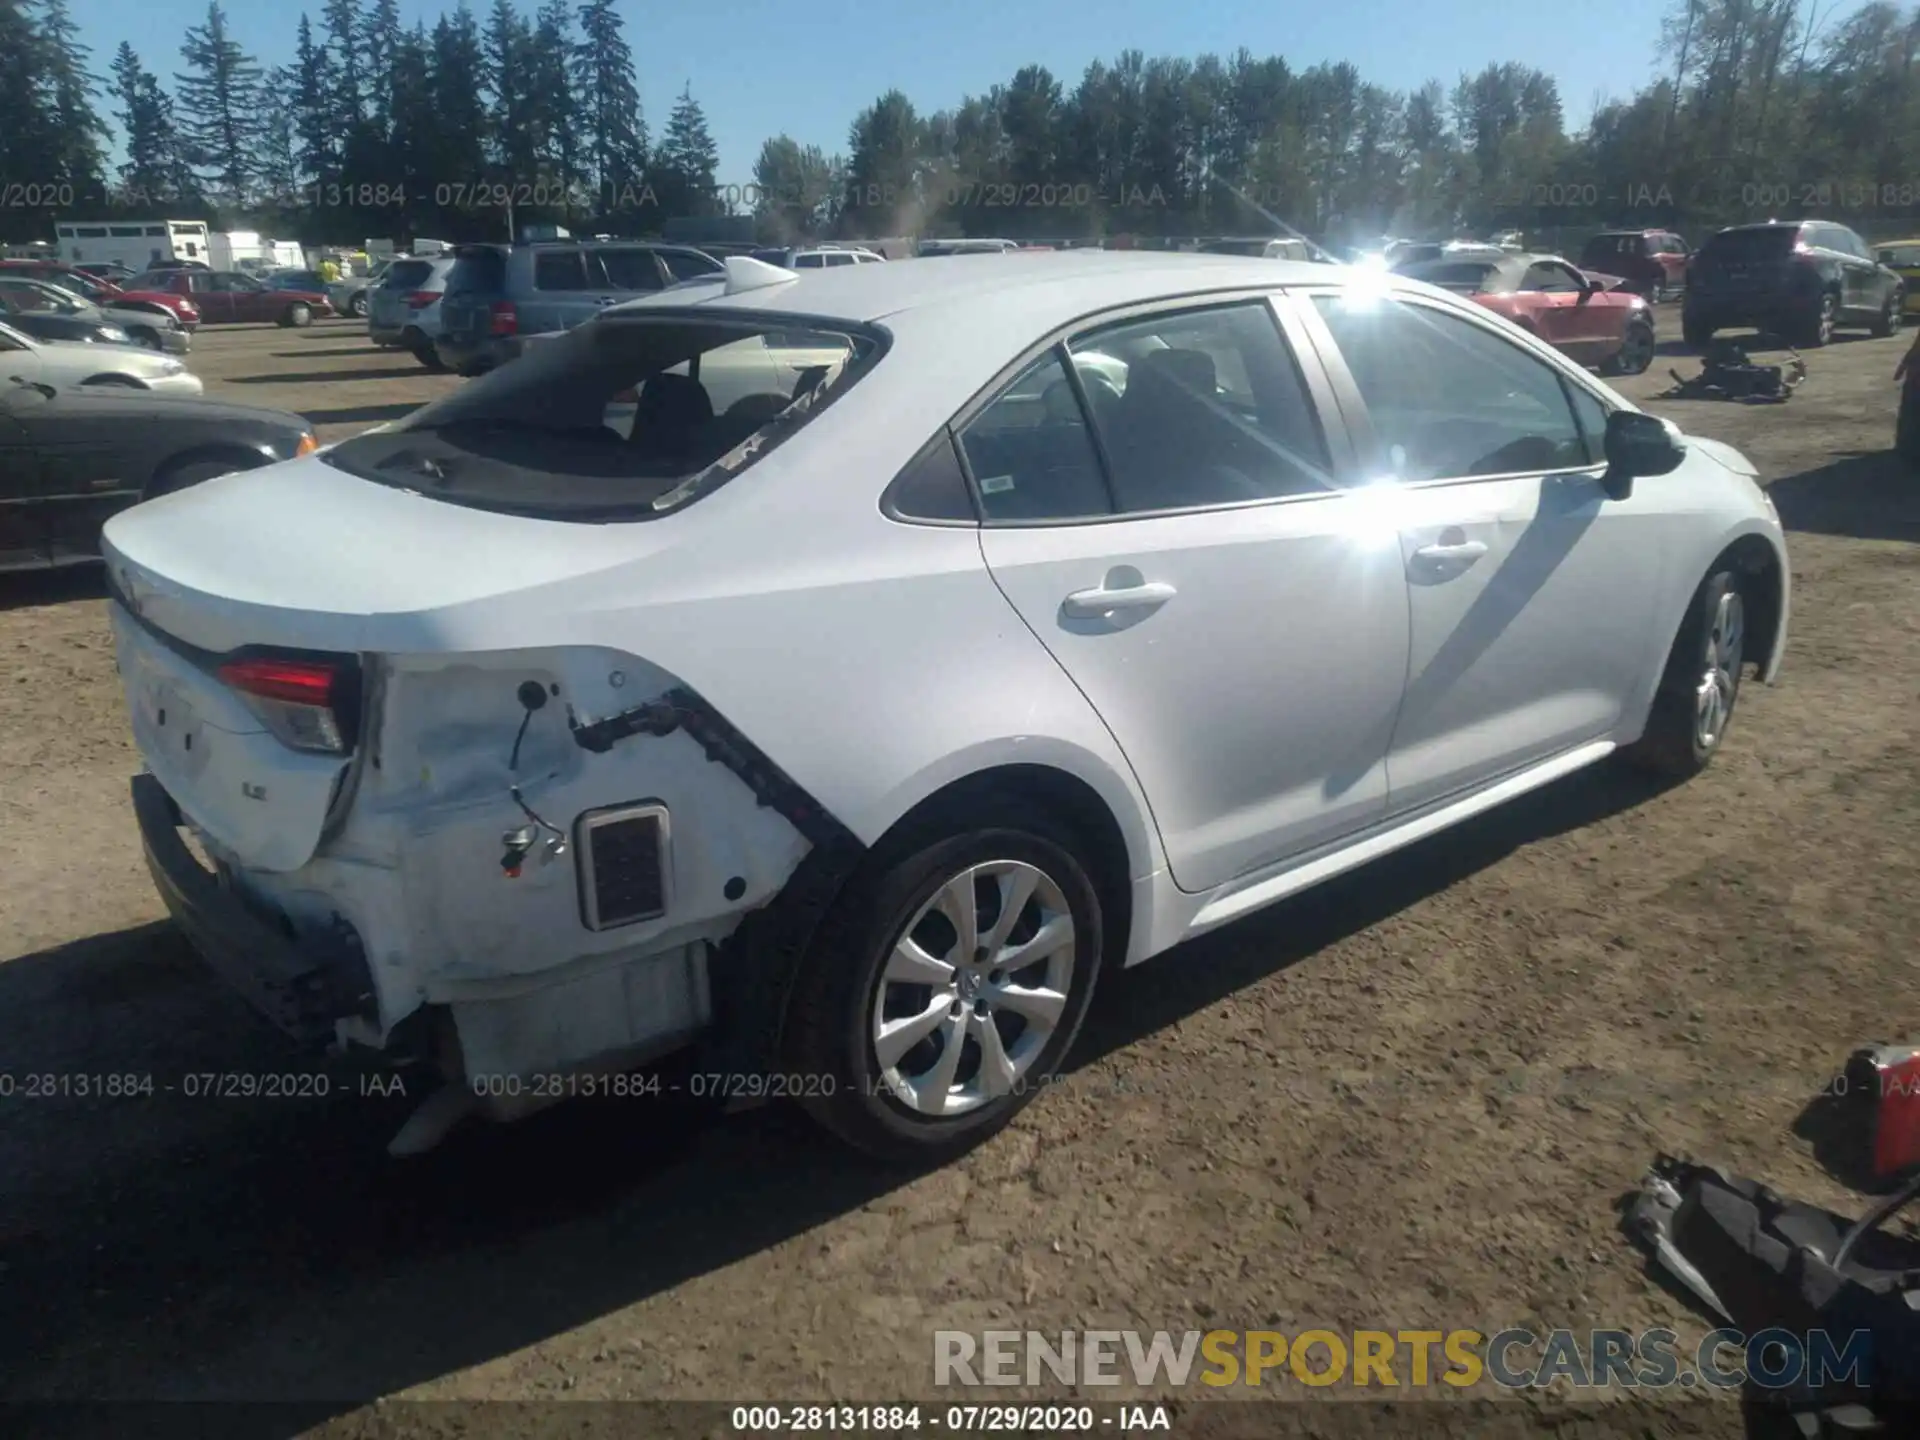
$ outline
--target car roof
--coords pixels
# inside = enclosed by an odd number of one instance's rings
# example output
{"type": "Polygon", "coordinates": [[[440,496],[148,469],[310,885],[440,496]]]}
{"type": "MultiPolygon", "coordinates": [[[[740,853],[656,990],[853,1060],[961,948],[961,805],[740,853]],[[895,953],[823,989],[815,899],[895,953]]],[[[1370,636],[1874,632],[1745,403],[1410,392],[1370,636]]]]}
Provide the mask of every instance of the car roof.
{"type": "Polygon", "coordinates": [[[611,306],[604,315],[643,313],[648,309],[710,306],[717,310],[760,310],[868,323],[909,312],[962,309],[981,296],[1020,292],[1037,335],[1096,310],[1213,289],[1261,289],[1292,283],[1325,282],[1330,267],[1312,262],[1168,252],[1085,250],[1038,253],[1017,252],[943,257],[939,265],[902,261],[882,266],[837,267],[794,274],[792,281],[728,295],[716,275],[711,293],[694,299],[700,284],[611,306]]]}

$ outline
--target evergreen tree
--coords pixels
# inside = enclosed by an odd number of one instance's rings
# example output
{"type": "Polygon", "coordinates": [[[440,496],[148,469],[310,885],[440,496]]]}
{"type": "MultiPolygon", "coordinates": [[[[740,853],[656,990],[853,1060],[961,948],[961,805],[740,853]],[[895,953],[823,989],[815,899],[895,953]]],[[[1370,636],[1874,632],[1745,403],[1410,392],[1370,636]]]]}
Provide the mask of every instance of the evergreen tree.
{"type": "Polygon", "coordinates": [[[514,7],[512,0],[494,0],[486,27],[484,43],[484,71],[491,104],[488,127],[488,155],[509,184],[529,185],[536,180],[535,136],[532,131],[533,39],[530,26],[514,7]]]}
{"type": "Polygon", "coordinates": [[[43,0],[38,32],[39,56],[37,63],[40,103],[52,144],[48,159],[51,178],[70,186],[75,196],[100,194],[104,188],[106,124],[98,117],[96,99],[98,81],[86,68],[92,52],[78,40],[78,29],[64,0],[43,0]]]}
{"type": "Polygon", "coordinates": [[[369,74],[369,100],[373,124],[382,136],[390,135],[394,121],[396,72],[401,62],[401,51],[407,37],[400,18],[397,0],[374,0],[365,25],[367,63],[369,74]]]}
{"type": "Polygon", "coordinates": [[[188,70],[175,76],[178,102],[184,116],[178,123],[191,165],[211,182],[225,202],[244,206],[257,171],[262,95],[260,66],[229,35],[226,16],[217,0],[210,0],[205,23],[188,31],[180,52],[188,70]]]}
{"type": "Polygon", "coordinates": [[[529,63],[528,102],[528,126],[533,153],[542,172],[571,190],[579,180],[579,143],[577,129],[577,108],[571,82],[570,61],[574,51],[573,13],[567,0],[546,0],[536,14],[529,63]]]}
{"type": "Polygon", "coordinates": [[[635,190],[647,167],[647,140],[632,56],[614,0],[589,0],[579,8],[582,38],[573,49],[573,85],[578,108],[581,151],[585,169],[608,211],[632,207],[635,190]]]}
{"type": "Polygon", "coordinates": [[[364,56],[362,23],[358,0],[326,0],[322,12],[322,22],[326,35],[325,47],[330,65],[332,92],[329,109],[329,122],[343,148],[349,134],[361,121],[366,109],[367,74],[364,56]]]}
{"type": "Polygon", "coordinates": [[[185,169],[172,103],[155,76],[145,69],[129,43],[122,41],[112,63],[113,92],[120,106],[116,116],[124,139],[127,158],[117,171],[125,206],[136,212],[165,208],[169,202],[188,198],[182,189],[185,169]]]}
{"type": "Polygon", "coordinates": [[[329,53],[316,42],[308,16],[303,13],[299,22],[294,60],[279,90],[280,101],[289,111],[297,172],[303,181],[318,181],[337,172],[342,157],[341,138],[331,123],[331,104],[337,88],[329,53]]]}
{"type": "Polygon", "coordinates": [[[647,175],[663,217],[716,214],[718,153],[699,103],[692,98],[689,85],[675,104],[647,175]]]}

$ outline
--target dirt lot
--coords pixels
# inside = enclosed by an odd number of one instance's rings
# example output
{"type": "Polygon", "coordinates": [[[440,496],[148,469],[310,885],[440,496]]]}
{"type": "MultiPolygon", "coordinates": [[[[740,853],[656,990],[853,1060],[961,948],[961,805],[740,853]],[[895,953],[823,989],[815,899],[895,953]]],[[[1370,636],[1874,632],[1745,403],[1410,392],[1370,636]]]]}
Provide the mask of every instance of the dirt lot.
{"type": "MultiPolygon", "coordinates": [[[[1791,536],[1797,594],[1783,685],[1747,688],[1728,748],[1705,778],[1662,795],[1595,773],[1171,954],[1105,989],[1068,1083],[965,1163],[909,1181],[875,1175],[818,1146],[798,1121],[768,1110],[691,1133],[641,1102],[553,1113],[517,1130],[468,1132],[432,1159],[396,1167],[379,1150],[419,1097],[368,1097],[343,1073],[326,1100],[186,1099],[186,1075],[287,1070],[279,1039],[201,970],[169,929],[139,861],[125,787],[134,766],[98,593],[85,578],[1,585],[0,1072],[155,1077],[151,1098],[0,1100],[0,1396],[306,1399],[342,1413],[373,1397],[926,1398],[936,1327],[1452,1327],[1704,1325],[1647,1277],[1616,1229],[1615,1204],[1657,1149],[1701,1152],[1815,1198],[1855,1204],[1816,1168],[1795,1117],[1855,1041],[1910,1032],[1919,902],[1920,487],[1890,463],[1895,363],[1908,340],[1847,340],[1812,356],[1808,385],[1788,406],[1659,405],[1686,427],[1739,444],[1770,476],[1791,536]]],[[[192,361],[216,394],[304,410],[329,438],[399,414],[457,383],[369,347],[345,324],[205,334],[192,361]]],[[[1667,382],[1665,357],[1626,390],[1649,397],[1667,382]]]]}

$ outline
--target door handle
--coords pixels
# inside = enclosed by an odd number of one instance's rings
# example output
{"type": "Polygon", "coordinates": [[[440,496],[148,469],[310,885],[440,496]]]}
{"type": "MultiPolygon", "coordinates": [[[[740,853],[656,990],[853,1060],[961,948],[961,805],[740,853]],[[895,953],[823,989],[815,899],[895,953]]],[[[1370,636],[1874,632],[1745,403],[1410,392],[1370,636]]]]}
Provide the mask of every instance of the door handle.
{"type": "Polygon", "coordinates": [[[1416,559],[1438,563],[1455,563],[1475,561],[1486,554],[1488,547],[1484,542],[1473,540],[1465,540],[1453,543],[1437,543],[1419,548],[1414,553],[1416,559]]]}
{"type": "Polygon", "coordinates": [[[1063,613],[1069,617],[1080,619],[1096,619],[1117,611],[1156,607],[1173,598],[1177,592],[1174,586],[1161,582],[1144,582],[1140,584],[1112,589],[1097,587],[1072,593],[1062,602],[1063,613]]]}

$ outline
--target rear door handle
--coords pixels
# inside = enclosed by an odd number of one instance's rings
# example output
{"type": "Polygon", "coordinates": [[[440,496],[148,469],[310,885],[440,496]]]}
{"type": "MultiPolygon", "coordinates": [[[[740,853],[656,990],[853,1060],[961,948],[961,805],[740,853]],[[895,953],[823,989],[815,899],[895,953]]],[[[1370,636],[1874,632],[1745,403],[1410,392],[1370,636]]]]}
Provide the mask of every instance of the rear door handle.
{"type": "Polygon", "coordinates": [[[1470,564],[1486,554],[1488,547],[1484,542],[1473,540],[1463,540],[1451,543],[1436,543],[1419,548],[1413,553],[1416,560],[1437,564],[1470,564]]]}
{"type": "Polygon", "coordinates": [[[1112,589],[1097,587],[1069,594],[1062,603],[1062,610],[1069,618],[1094,619],[1119,611],[1158,607],[1173,598],[1177,592],[1174,586],[1161,582],[1146,582],[1138,585],[1112,589]]]}

